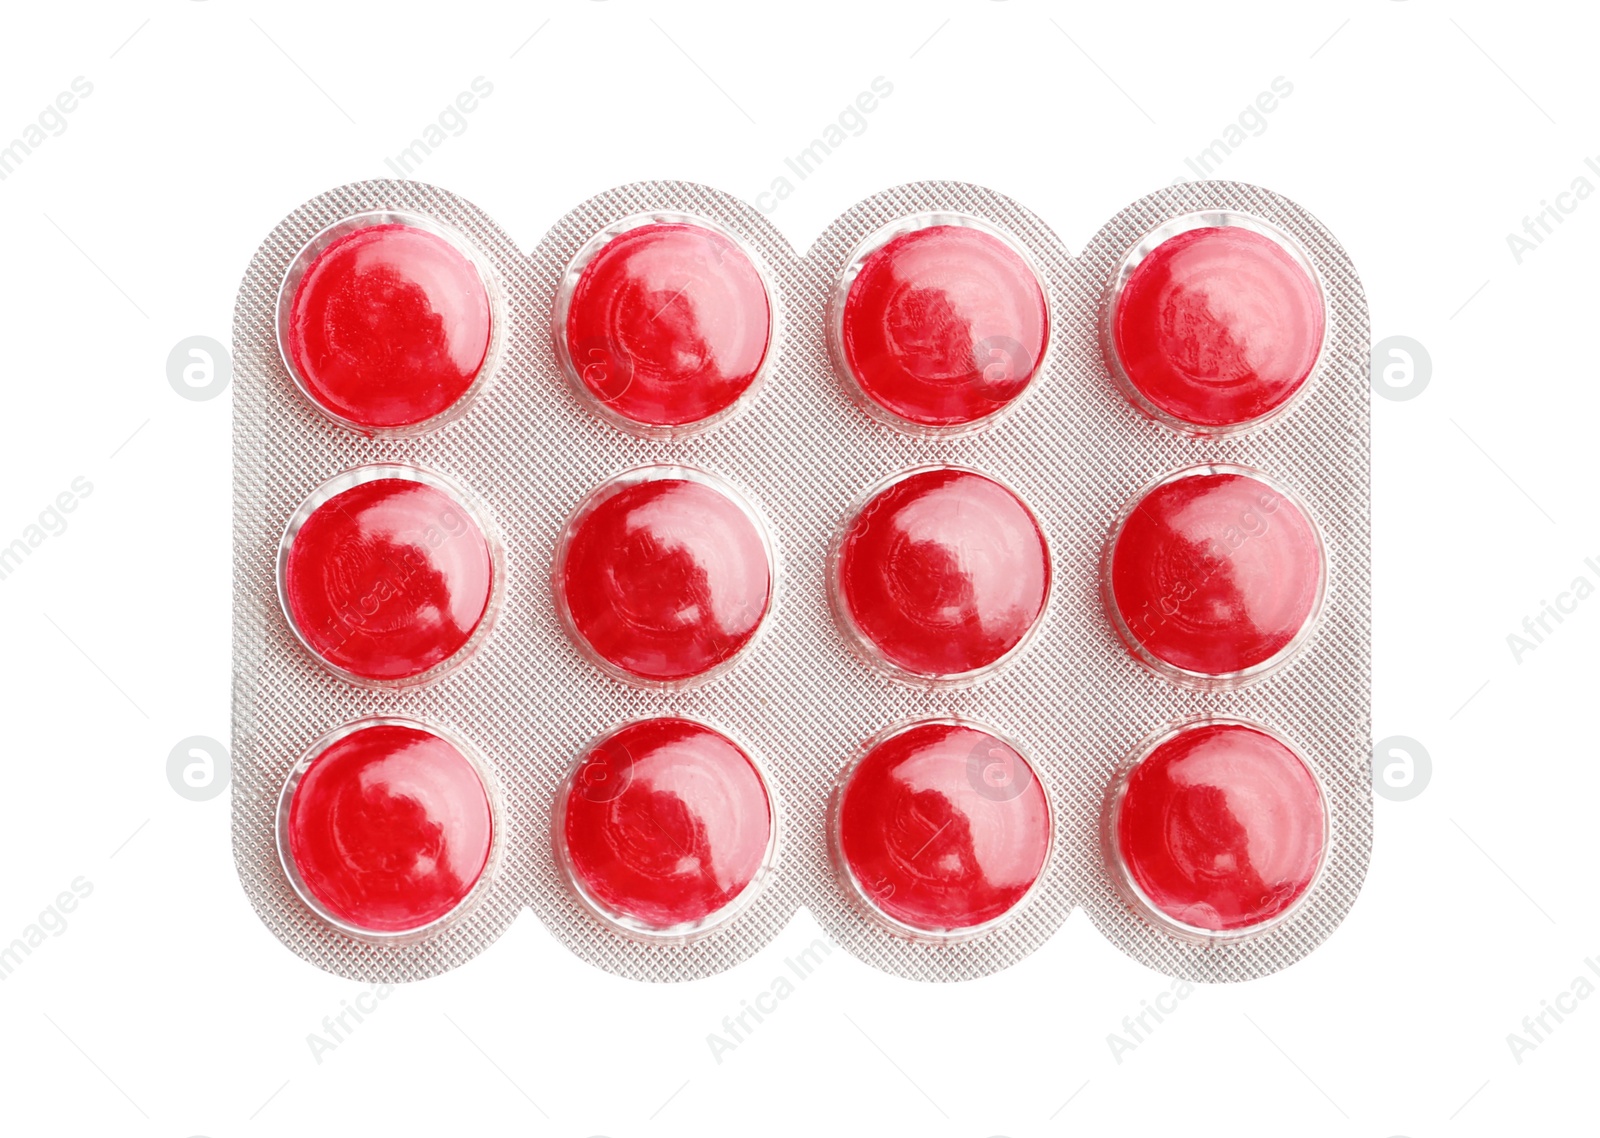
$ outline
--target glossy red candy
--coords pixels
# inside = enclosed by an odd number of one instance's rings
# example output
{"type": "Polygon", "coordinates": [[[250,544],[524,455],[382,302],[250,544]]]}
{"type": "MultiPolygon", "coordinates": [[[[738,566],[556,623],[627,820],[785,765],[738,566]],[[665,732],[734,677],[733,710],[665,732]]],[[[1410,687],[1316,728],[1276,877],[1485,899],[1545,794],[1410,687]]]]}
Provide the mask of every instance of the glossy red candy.
{"type": "Polygon", "coordinates": [[[1327,839],[1325,807],[1320,784],[1302,759],[1284,743],[1261,728],[1234,722],[1204,721],[1171,733],[1128,771],[1113,809],[1112,855],[1136,901],[1182,929],[1220,935],[1251,930],[1284,915],[1302,898],[1320,871],[1327,839]]]}
{"type": "Polygon", "coordinates": [[[843,301],[835,333],[845,369],[871,410],[903,428],[951,431],[985,422],[1013,403],[1032,381],[1045,354],[1050,332],[1048,306],[1038,276],[1021,254],[1002,238],[969,225],[935,224],[897,235],[865,257],[843,301]]]}
{"type": "Polygon", "coordinates": [[[496,581],[491,543],[471,511],[445,490],[417,480],[413,477],[378,477],[337,492],[313,509],[293,533],[281,560],[281,592],[291,624],[314,654],[348,677],[384,684],[431,678],[468,648],[488,615],[496,581]]]}
{"type": "Polygon", "coordinates": [[[685,935],[713,927],[740,905],[770,860],[774,846],[774,811],[764,778],[747,754],[730,739],[704,724],[680,718],[655,718],[628,723],[592,745],[562,790],[557,815],[558,857],[581,898],[607,920],[643,935],[685,935]]]}
{"type": "Polygon", "coordinates": [[[715,419],[734,406],[754,385],[769,352],[773,320],[768,291],[753,261],[734,239],[702,224],[655,223],[636,226],[612,237],[596,251],[579,274],[566,308],[564,336],[572,373],[585,393],[625,424],[643,427],[685,427],[715,419]]]}
{"type": "Polygon", "coordinates": [[[982,675],[1018,649],[1042,617],[1051,587],[1049,550],[1037,519],[1012,490],[977,472],[954,467],[930,467],[907,472],[873,495],[844,527],[835,549],[835,611],[846,638],[861,655],[904,679],[955,680],[982,675]]]}
{"type": "Polygon", "coordinates": [[[622,475],[592,492],[574,515],[557,556],[556,587],[562,617],[579,648],[595,663],[617,677],[646,684],[678,685],[712,674],[732,662],[754,637],[771,606],[773,563],[762,528],[729,486],[703,473],[677,467],[652,467],[622,475]]]}
{"type": "Polygon", "coordinates": [[[971,724],[942,720],[917,723],[878,737],[845,777],[836,799],[833,823],[834,850],[859,898],[890,922],[912,932],[936,937],[971,933],[1007,915],[1023,900],[1043,872],[1051,846],[1051,815],[1047,795],[1031,767],[1009,742],[971,724]]]}
{"type": "Polygon", "coordinates": [[[358,728],[327,745],[309,763],[294,786],[280,832],[286,840],[286,864],[309,902],[337,921],[370,935],[399,934],[418,930],[450,914],[471,893],[487,866],[493,842],[493,813],[486,788],[475,767],[453,743],[417,724],[384,721],[358,728]]]}
{"type": "Polygon", "coordinates": [[[491,340],[491,304],[487,286],[470,259],[443,237],[412,225],[389,223],[360,227],[337,238],[313,258],[294,291],[288,317],[286,351],[305,393],[325,412],[357,428],[389,430],[418,426],[450,411],[474,386],[485,363],[491,340]]]}
{"type": "Polygon", "coordinates": [[[1287,659],[1309,633],[1322,599],[1325,559],[1316,526],[1287,490],[1246,467],[1191,467],[1164,478],[1133,504],[1111,539],[1107,598],[1110,620],[1134,655],[1175,680],[1208,685],[1214,681],[1235,682],[1262,673],[1287,659]]]}
{"type": "Polygon", "coordinates": [[[1209,431],[1244,426],[1278,411],[1290,401],[1310,377],[1322,347],[1325,321],[1323,297],[1315,279],[1280,242],[1245,227],[1230,225],[1193,228],[1164,240],[1139,261],[1114,304],[1111,329],[1117,360],[1136,404],[1179,427],[1209,431]]]}

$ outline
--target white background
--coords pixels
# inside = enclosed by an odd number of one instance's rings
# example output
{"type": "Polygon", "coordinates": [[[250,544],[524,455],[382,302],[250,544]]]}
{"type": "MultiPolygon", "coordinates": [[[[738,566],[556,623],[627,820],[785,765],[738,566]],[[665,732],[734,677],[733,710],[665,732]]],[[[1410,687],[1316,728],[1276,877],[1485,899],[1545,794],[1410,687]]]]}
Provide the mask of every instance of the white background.
{"type": "Polygon", "coordinates": [[[1380,1],[1321,4],[797,4],[267,5],[152,3],[12,7],[0,39],[0,144],[23,131],[79,75],[94,90],[0,185],[5,430],[0,442],[0,546],[19,536],[80,475],[93,491],[0,587],[7,774],[0,796],[0,944],[18,936],[79,876],[93,891],[0,985],[0,1125],[8,1132],[155,1135],[510,1133],[589,1135],[914,1132],[935,1135],[1115,1133],[1443,1135],[1590,1129],[1600,998],[1586,1000],[1518,1063],[1506,1039],[1600,957],[1593,816],[1600,787],[1593,724],[1600,600],[1586,600],[1518,663],[1506,637],[1582,575],[1600,584],[1600,528],[1594,524],[1595,314],[1600,196],[1582,201],[1519,265],[1505,238],[1600,160],[1592,7],[1380,1]],[[997,977],[943,988],[881,975],[839,950],[720,1065],[705,1040],[820,933],[805,913],[759,956],[723,976],[678,987],[629,983],[576,961],[528,914],[489,951],[455,973],[396,991],[318,1063],[306,1038],[363,989],[298,960],[257,922],[233,873],[227,798],[188,802],[167,784],[167,752],[186,735],[228,738],[230,397],[186,401],[167,383],[167,352],[191,334],[228,341],[235,287],[261,236],[307,196],[374,176],[479,75],[494,92],[414,174],[475,200],[528,247],[566,210],[600,189],[641,178],[693,178],[753,200],[878,75],[894,93],[772,216],[798,249],[858,198],[900,182],[940,176],[986,183],[1036,210],[1074,247],[1127,201],[1173,179],[1280,75],[1294,91],[1215,171],[1298,198],[1339,235],[1365,278],[1375,337],[1414,336],[1432,354],[1432,383],[1410,402],[1374,398],[1375,737],[1414,736],[1432,753],[1433,779],[1411,802],[1377,801],[1377,842],[1364,895],[1330,942],[1287,972],[1245,985],[1199,990],[1119,1064],[1106,1038],[1170,983],[1119,954],[1078,914],[1035,955],[997,977]]]}

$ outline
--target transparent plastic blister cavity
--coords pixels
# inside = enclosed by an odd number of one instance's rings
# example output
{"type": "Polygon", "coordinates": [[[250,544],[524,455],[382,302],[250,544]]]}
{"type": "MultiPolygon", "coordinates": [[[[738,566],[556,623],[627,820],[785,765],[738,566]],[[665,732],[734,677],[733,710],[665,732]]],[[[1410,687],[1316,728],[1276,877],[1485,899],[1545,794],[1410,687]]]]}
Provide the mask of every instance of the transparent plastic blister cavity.
{"type": "MultiPolygon", "coordinates": [[[[1371,852],[1367,311],[1352,265],[1305,209],[1258,187],[1220,181],[1179,184],[1140,198],[1107,222],[1075,255],[1035,215],[993,190],[947,181],[900,185],[852,206],[798,256],[760,212],[722,192],[678,182],[633,183],[595,196],[563,218],[527,253],[473,205],[429,185],[375,181],[316,196],[272,230],[249,266],[235,308],[234,856],[261,919],[294,953],[367,983],[419,980],[485,951],[524,908],[579,957],[620,976],[666,982],[716,973],[750,957],[804,907],[849,952],[889,973],[928,981],[968,980],[1013,965],[1036,948],[1078,907],[1118,949],[1158,970],[1197,982],[1249,979],[1283,969],[1324,941],[1352,906],[1371,852]],[[297,637],[279,600],[277,560],[286,526],[317,489],[340,475],[379,464],[427,470],[479,505],[498,536],[504,572],[493,626],[465,664],[411,686],[371,686],[330,671],[297,637]],[[318,234],[352,217],[402,215],[450,231],[495,285],[494,380],[420,434],[348,430],[304,396],[279,347],[277,299],[291,264],[318,234]],[[450,735],[479,761],[495,789],[495,855],[466,905],[412,935],[374,937],[319,908],[279,855],[278,805],[291,774],[322,738],[368,718],[404,719],[450,735]],[[1259,337],[1276,317],[1251,305],[1229,307],[1226,288],[1178,298],[1154,327],[1171,376],[1216,380],[1226,395],[1266,360],[1294,387],[1269,412],[1216,424],[1154,420],[1107,363],[1102,316],[1152,233],[1272,229],[1304,262],[1271,254],[1266,275],[1303,272],[1321,317],[1259,337]],[[1177,669],[1157,670],[1117,627],[1109,547],[1125,534],[1126,509],[1158,485],[1203,486],[1211,474],[1245,491],[1236,533],[1176,558],[1178,591],[1159,573],[1142,584],[1174,626],[1255,630],[1262,567],[1315,565],[1313,609],[1294,591],[1278,617],[1305,617],[1281,645],[1283,624],[1235,668],[1176,654],[1177,669]],[[1266,785],[1287,795],[1303,824],[1259,864],[1240,865],[1244,845],[1191,842],[1168,860],[1133,827],[1145,804],[1206,816],[1245,843],[1260,821],[1237,803],[1266,785]],[[623,265],[596,316],[601,355],[574,356],[566,332],[584,272],[630,232],[640,234],[648,269],[623,265]],[[1230,756],[1208,768],[1210,793],[1186,800],[1133,794],[1161,767],[1160,739],[1230,756]],[[841,585],[840,552],[856,520],[876,533],[855,583],[878,591],[857,613],[841,585]],[[585,570],[568,568],[585,511],[620,490],[644,487],[598,530],[585,570]],[[1236,869],[1242,881],[1228,897],[1183,895],[1184,872],[1236,869]],[[674,225],[691,224],[691,265],[705,288],[673,284],[674,225]],[[620,415],[635,378],[655,385],[650,409],[620,415]],[[705,540],[704,525],[748,526],[754,541],[705,540]],[[669,667],[667,645],[701,649],[690,667],[669,667]],[[1183,219],[1250,218],[1255,225],[1195,227],[1183,219]],[[660,412],[679,379],[681,423],[660,412]],[[598,602],[585,634],[570,604],[598,602]],[[926,490],[864,510],[887,490],[926,490]],[[1106,837],[1130,818],[1128,851],[1106,837]]],[[[1231,294],[1258,296],[1260,272],[1231,294]]]]}
{"type": "Polygon", "coordinates": [[[332,928],[355,939],[382,945],[424,942],[467,914],[495,876],[504,822],[498,791],[480,756],[468,742],[453,733],[411,719],[374,716],[343,725],[317,741],[291,770],[278,801],[276,828],[279,861],[292,888],[310,911],[332,928]]]}
{"type": "Polygon", "coordinates": [[[1326,296],[1316,268],[1297,240],[1269,221],[1234,210],[1201,210],[1167,220],[1143,236],[1127,251],[1103,295],[1100,335],[1106,366],[1128,400],[1150,417],[1182,433],[1216,437],[1249,431],[1288,411],[1306,390],[1320,366],[1328,320],[1326,296]]]}
{"type": "Polygon", "coordinates": [[[833,790],[829,819],[830,850],[836,875],[865,913],[897,935],[926,944],[949,944],[985,935],[1022,912],[1044,879],[1054,842],[1050,798],[1018,743],[975,721],[951,718],[918,720],[894,725],[863,743],[833,790]]]}
{"type": "Polygon", "coordinates": [[[1104,856],[1127,901],[1154,923],[1180,937],[1203,945],[1256,937],[1291,917],[1310,892],[1326,862],[1328,827],[1326,798],[1316,774],[1290,741],[1258,723],[1203,716],[1164,731],[1144,744],[1118,772],[1102,810],[1104,856]]]}
{"type": "Polygon", "coordinates": [[[603,672],[630,684],[663,690],[692,687],[712,682],[754,651],[772,613],[779,582],[775,544],[759,509],[746,495],[718,475],[686,466],[654,465],[623,472],[584,495],[564,527],[555,553],[551,584],[560,621],[580,653],[603,672]]]}
{"type": "Polygon", "coordinates": [[[781,318],[770,277],[758,254],[735,233],[707,218],[676,212],[658,211],[625,218],[604,227],[578,252],[564,274],[552,313],[551,335],[559,361],[578,398],[603,418],[630,433],[656,438],[685,437],[714,428],[757,398],[782,339],[781,318]]]}
{"type": "Polygon", "coordinates": [[[470,494],[446,477],[407,464],[379,463],[344,472],[315,490],[288,520],[277,553],[277,589],[285,622],[306,650],[334,674],[353,683],[382,687],[402,687],[432,682],[467,662],[491,631],[504,597],[504,554],[496,526],[470,494]]]}
{"type": "Polygon", "coordinates": [[[975,215],[957,212],[917,212],[880,227],[854,248],[830,291],[826,317],[830,355],[838,378],[865,413],[896,429],[924,437],[957,437],[986,429],[1016,407],[1040,372],[1049,349],[1051,324],[1045,283],[1028,252],[1000,227],[975,215]]]}
{"type": "Polygon", "coordinates": [[[1291,662],[1315,632],[1326,585],[1326,559],[1319,529],[1297,494],[1263,472],[1234,464],[1205,464],[1172,471],[1133,497],[1118,517],[1107,540],[1102,575],[1107,618],[1135,658],[1175,683],[1204,688],[1231,688],[1250,683],[1291,662]]]}
{"type": "Polygon", "coordinates": [[[638,940],[686,944],[704,937],[735,918],[753,900],[773,870],[781,828],[779,809],[762,766],[747,748],[709,724],[681,717],[661,716],[621,724],[588,746],[557,795],[552,827],[555,859],[571,891],[606,925],[638,940]]]}
{"type": "Polygon", "coordinates": [[[470,242],[456,229],[422,213],[388,209],[364,211],[339,219],[309,238],[285,270],[277,296],[277,337],[282,364],[306,400],[331,420],[363,434],[400,436],[424,433],[461,416],[496,372],[506,322],[501,282],[470,242]]]}
{"type": "Polygon", "coordinates": [[[1052,581],[1050,553],[1040,522],[1014,490],[978,470],[948,465],[929,465],[898,472],[868,488],[848,512],[831,544],[828,561],[829,599],[842,637],[859,656],[891,677],[916,686],[959,687],[975,684],[1012,662],[1025,649],[1044,617],[1052,581]]]}

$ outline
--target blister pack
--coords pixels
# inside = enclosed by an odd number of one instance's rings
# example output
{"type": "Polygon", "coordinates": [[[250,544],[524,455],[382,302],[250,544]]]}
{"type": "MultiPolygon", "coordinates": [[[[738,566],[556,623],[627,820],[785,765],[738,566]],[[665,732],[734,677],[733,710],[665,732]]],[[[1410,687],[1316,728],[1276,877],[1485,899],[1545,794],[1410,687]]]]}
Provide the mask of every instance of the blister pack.
{"type": "Polygon", "coordinates": [[[418,182],[372,181],[330,190],[299,207],[271,232],[246,269],[234,320],[234,852],[243,885],[263,921],[291,950],[324,969],[367,982],[414,981],[483,952],[525,907],[580,958],[625,977],[666,982],[712,974],[754,954],[805,905],[836,943],[888,973],[938,982],[980,977],[1018,962],[1080,908],[1115,946],[1155,969],[1193,981],[1247,980],[1289,965],[1327,938],[1355,901],[1371,848],[1367,312],[1355,269],[1329,233],[1293,201],[1242,183],[1179,183],[1120,211],[1074,256],[1035,215],[991,189],[942,181],[901,185],[853,206],[801,257],[755,208],[702,185],[652,181],[608,190],[569,213],[529,254],[469,202],[418,182]]]}

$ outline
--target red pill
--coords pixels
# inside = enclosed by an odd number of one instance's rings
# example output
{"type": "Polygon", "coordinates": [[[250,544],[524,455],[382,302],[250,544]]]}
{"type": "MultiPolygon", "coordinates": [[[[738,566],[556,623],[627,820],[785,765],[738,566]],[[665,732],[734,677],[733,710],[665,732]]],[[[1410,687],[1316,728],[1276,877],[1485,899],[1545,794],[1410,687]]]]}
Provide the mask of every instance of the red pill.
{"type": "Polygon", "coordinates": [[[726,921],[754,895],[753,888],[772,860],[775,847],[774,807],[763,775],[743,748],[707,725],[682,718],[654,718],[626,724],[592,744],[559,793],[555,825],[558,858],[577,895],[602,918],[627,931],[649,937],[682,937],[707,931],[726,921]]]}
{"type": "Polygon", "coordinates": [[[871,494],[847,522],[836,541],[832,566],[834,613],[846,640],[863,658],[905,681],[966,682],[983,676],[1018,652],[1040,621],[1048,599],[1052,576],[1049,549],[1037,518],[1012,490],[988,477],[962,467],[921,467],[899,474],[871,494]]]}
{"type": "Polygon", "coordinates": [[[290,626],[313,654],[343,677],[380,686],[402,685],[433,679],[464,661],[486,632],[497,587],[496,552],[482,519],[455,489],[436,475],[405,466],[373,466],[352,471],[317,490],[291,522],[279,555],[280,594],[290,626]]]}
{"type": "Polygon", "coordinates": [[[1326,808],[1320,783],[1302,758],[1289,745],[1264,728],[1242,722],[1206,720],[1169,732],[1124,773],[1112,791],[1108,832],[1113,866],[1131,900],[1163,923],[1201,938],[1257,931],[1288,914],[1305,895],[1320,871],[1327,842],[1326,808]]]}
{"type": "Polygon", "coordinates": [[[1230,686],[1259,676],[1288,660],[1310,634],[1322,600],[1325,577],[1323,546],[1315,524],[1293,493],[1258,472],[1241,467],[1203,465],[1174,472],[1147,490],[1128,507],[1108,543],[1106,604],[1112,624],[1136,658],[1178,682],[1201,687],[1230,686]]]}
{"type": "Polygon", "coordinates": [[[615,234],[581,256],[568,273],[577,277],[562,305],[564,329],[558,330],[570,378],[592,407],[618,425],[645,433],[678,433],[718,422],[753,391],[770,352],[773,323],[772,303],[762,275],[745,249],[731,236],[702,222],[642,223],[615,234]]]}
{"type": "Polygon", "coordinates": [[[769,540],[753,508],[724,480],[686,467],[657,466],[628,472],[602,485],[585,499],[569,522],[556,558],[555,588],[562,621],[581,652],[610,675],[646,686],[681,686],[708,679],[726,669],[752,641],[769,611],[773,589],[773,561],[769,540]]]}
{"type": "Polygon", "coordinates": [[[491,343],[492,311],[490,291],[474,262],[453,242],[427,229],[401,222],[363,225],[340,234],[310,259],[296,285],[280,330],[290,371],[308,398],[330,417],[357,429],[401,433],[430,426],[459,412],[484,373],[491,343]]]}
{"type": "Polygon", "coordinates": [[[1127,277],[1111,297],[1109,367],[1130,399],[1147,413],[1187,433],[1218,434],[1251,426],[1285,408],[1310,378],[1323,347],[1325,320],[1323,293],[1310,266],[1287,237],[1260,232],[1237,222],[1200,224],[1133,252],[1121,271],[1127,277]]]}
{"type": "Polygon", "coordinates": [[[493,806],[478,768],[454,742],[421,724],[403,720],[375,720],[340,731],[323,741],[292,777],[280,807],[280,847],[290,879],[307,903],[326,917],[354,931],[377,936],[406,934],[426,928],[457,910],[473,891],[489,863],[494,837],[493,806]]]}
{"type": "Polygon", "coordinates": [[[1008,239],[972,224],[926,224],[893,236],[861,259],[834,318],[835,351],[849,387],[868,412],[898,428],[928,434],[962,433],[990,421],[1016,401],[1033,380],[1044,357],[1050,336],[1050,318],[1043,284],[1031,264],[1008,239]]]}
{"type": "Polygon", "coordinates": [[[929,939],[950,939],[981,932],[1016,910],[1040,878],[1051,850],[1052,828],[1049,800],[1031,765],[1011,743],[987,730],[958,720],[934,720],[896,728],[875,738],[840,782],[831,822],[834,856],[849,886],[872,912],[903,932],[929,939]]]}

